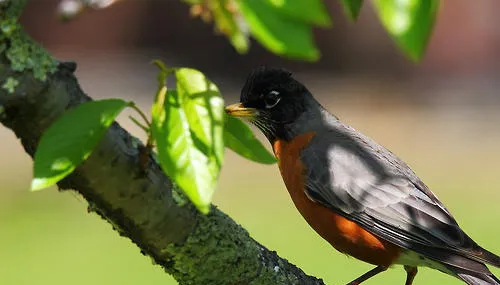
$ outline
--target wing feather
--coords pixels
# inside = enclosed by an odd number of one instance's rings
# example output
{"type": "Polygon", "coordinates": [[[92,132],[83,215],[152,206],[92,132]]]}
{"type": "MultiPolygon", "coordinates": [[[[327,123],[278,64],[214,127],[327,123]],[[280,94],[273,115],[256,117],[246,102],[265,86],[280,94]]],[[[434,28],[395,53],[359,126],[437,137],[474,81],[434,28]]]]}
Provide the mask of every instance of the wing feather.
{"type": "Polygon", "coordinates": [[[358,222],[370,232],[405,248],[413,250],[448,264],[467,268],[463,258],[469,258],[477,261],[488,262],[481,254],[481,248],[461,230],[454,218],[437,198],[413,172],[407,165],[389,151],[345,125],[340,125],[328,131],[317,134],[301,154],[301,160],[305,167],[307,176],[306,189],[308,197],[322,204],[347,218],[358,222]],[[324,168],[319,168],[318,165],[324,165],[324,168]],[[456,257],[457,253],[463,257],[456,257]]]}

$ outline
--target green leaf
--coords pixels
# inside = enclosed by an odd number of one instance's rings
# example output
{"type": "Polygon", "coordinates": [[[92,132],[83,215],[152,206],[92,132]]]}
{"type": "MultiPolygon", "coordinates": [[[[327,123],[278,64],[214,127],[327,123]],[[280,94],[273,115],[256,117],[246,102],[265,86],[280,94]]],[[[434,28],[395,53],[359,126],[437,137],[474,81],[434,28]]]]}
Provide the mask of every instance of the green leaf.
{"type": "Polygon", "coordinates": [[[178,68],[175,73],[177,82],[176,86],[179,94],[183,99],[183,108],[187,115],[187,119],[192,133],[203,145],[206,149],[205,153],[209,156],[214,156],[219,165],[222,164],[224,147],[223,140],[223,129],[224,103],[220,93],[216,85],[207,78],[198,70],[187,68],[178,68]]]}
{"type": "Polygon", "coordinates": [[[185,193],[201,212],[205,213],[209,212],[212,196],[215,188],[223,158],[223,123],[224,105],[216,86],[205,77],[201,72],[192,69],[182,68],[175,71],[177,82],[177,90],[167,90],[165,86],[160,86],[155,104],[152,109],[152,134],[157,146],[160,163],[165,172],[185,193]]]}
{"type": "Polygon", "coordinates": [[[245,123],[238,119],[227,115],[225,115],[224,140],[226,146],[238,154],[248,159],[259,163],[268,164],[273,164],[278,160],[270,153],[254,135],[252,131],[245,123]]]}
{"type": "Polygon", "coordinates": [[[105,99],[107,100],[92,101],[84,103],[69,111],[50,126],[41,138],[36,151],[34,159],[34,177],[31,184],[31,191],[39,190],[53,185],[68,175],[81,163],[90,155],[93,149],[98,143],[118,114],[127,106],[127,102],[119,99],[105,99]]]}
{"type": "Polygon", "coordinates": [[[236,50],[240,53],[247,53],[249,46],[249,41],[248,37],[242,30],[241,26],[243,23],[240,15],[233,12],[228,9],[228,0],[214,0],[206,3],[209,5],[214,17],[214,21],[216,26],[218,30],[228,37],[231,43],[236,50]]]}
{"type": "Polygon", "coordinates": [[[312,61],[317,61],[321,55],[315,45],[312,33],[312,28],[308,24],[283,15],[278,9],[272,6],[265,0],[254,0],[250,1],[242,0],[237,0],[241,12],[248,24],[252,35],[265,47],[271,51],[279,55],[297,59],[312,61]]]}
{"type": "Polygon", "coordinates": [[[345,14],[352,20],[354,21],[358,18],[363,2],[363,0],[342,0],[342,6],[343,4],[345,14]]]}
{"type": "Polygon", "coordinates": [[[280,12],[295,19],[309,24],[316,25],[323,27],[330,27],[332,24],[331,20],[322,0],[306,0],[308,1],[300,0],[266,0],[266,2],[273,6],[280,12]]]}
{"type": "Polygon", "coordinates": [[[432,31],[439,5],[439,0],[374,0],[374,6],[381,21],[386,29],[403,52],[412,60],[417,61],[421,59],[429,40],[432,31]]]}

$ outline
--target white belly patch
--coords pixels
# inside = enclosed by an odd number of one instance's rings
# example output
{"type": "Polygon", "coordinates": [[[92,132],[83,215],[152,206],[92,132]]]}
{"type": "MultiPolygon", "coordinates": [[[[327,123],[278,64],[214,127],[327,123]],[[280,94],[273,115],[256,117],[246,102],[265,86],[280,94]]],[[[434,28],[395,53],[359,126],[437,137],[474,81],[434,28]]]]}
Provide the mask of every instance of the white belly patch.
{"type": "Polygon", "coordinates": [[[434,260],[428,258],[420,254],[410,250],[403,250],[398,259],[393,263],[395,264],[408,265],[406,266],[416,267],[423,266],[438,270],[442,272],[447,274],[454,275],[448,268],[441,263],[434,260]]]}

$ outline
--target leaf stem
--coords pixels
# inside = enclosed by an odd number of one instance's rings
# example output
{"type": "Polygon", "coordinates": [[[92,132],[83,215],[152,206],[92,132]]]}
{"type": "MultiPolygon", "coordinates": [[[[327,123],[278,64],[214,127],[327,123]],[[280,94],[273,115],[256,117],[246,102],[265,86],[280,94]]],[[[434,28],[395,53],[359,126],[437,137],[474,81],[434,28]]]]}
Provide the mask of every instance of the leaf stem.
{"type": "Polygon", "coordinates": [[[145,125],[140,122],[135,118],[133,116],[129,116],[129,119],[144,131],[147,133],[149,133],[149,127],[145,125]]]}
{"type": "Polygon", "coordinates": [[[154,147],[153,140],[151,129],[151,123],[143,111],[139,108],[137,106],[134,101],[128,101],[128,106],[137,112],[147,125],[144,125],[139,122],[134,118],[133,117],[129,117],[130,119],[145,131],[147,135],[147,140],[146,147],[149,151],[150,150],[154,147]]]}
{"type": "Polygon", "coordinates": [[[149,128],[151,127],[151,123],[145,114],[140,108],[139,109],[135,103],[136,102],[131,101],[129,103],[128,101],[128,106],[135,110],[140,116],[144,121],[148,127],[149,128]]]}

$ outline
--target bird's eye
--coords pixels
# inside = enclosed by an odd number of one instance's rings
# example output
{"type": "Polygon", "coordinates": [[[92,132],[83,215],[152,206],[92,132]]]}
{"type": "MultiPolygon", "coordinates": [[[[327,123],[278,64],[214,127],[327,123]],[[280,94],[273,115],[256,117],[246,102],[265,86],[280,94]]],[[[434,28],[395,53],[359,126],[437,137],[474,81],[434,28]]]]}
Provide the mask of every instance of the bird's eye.
{"type": "Polygon", "coordinates": [[[265,107],[268,109],[275,107],[279,102],[281,100],[280,93],[277,91],[273,90],[268,93],[264,100],[265,104],[265,107]]]}

